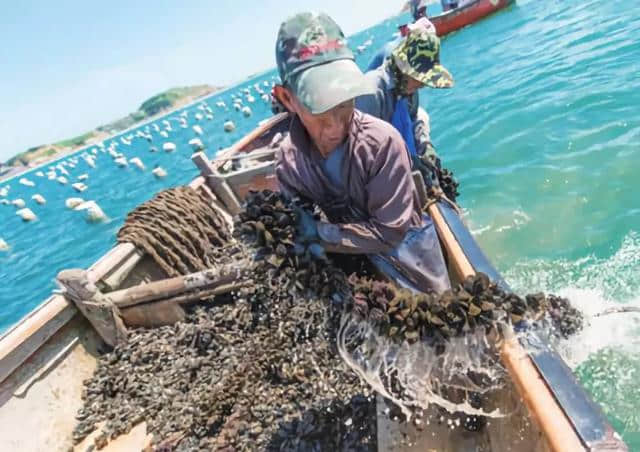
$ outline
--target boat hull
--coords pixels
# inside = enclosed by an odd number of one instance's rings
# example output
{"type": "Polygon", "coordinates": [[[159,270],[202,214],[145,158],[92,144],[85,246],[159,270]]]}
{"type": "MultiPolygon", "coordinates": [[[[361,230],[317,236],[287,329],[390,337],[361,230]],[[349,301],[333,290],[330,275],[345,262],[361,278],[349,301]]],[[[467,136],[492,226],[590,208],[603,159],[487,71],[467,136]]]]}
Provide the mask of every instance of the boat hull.
{"type": "Polygon", "coordinates": [[[515,2],[515,0],[476,0],[463,6],[429,18],[434,25],[438,36],[443,36],[473,23],[489,15],[506,7],[515,2]]]}

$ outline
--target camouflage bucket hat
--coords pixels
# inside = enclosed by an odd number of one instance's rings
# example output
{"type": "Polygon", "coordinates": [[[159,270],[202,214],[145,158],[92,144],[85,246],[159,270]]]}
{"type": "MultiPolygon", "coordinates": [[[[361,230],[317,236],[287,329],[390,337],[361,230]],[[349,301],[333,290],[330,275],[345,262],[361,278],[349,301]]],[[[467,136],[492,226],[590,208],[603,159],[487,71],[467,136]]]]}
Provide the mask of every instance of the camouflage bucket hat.
{"type": "Polygon", "coordinates": [[[323,113],[341,103],[359,96],[374,93],[374,88],[355,63],[355,59],[339,26],[327,14],[306,12],[296,15],[286,20],[280,27],[276,44],[276,61],[282,83],[290,87],[301,102],[312,114],[323,113]]]}
{"type": "Polygon", "coordinates": [[[452,76],[446,68],[440,64],[439,58],[440,50],[440,40],[435,34],[427,32],[421,29],[412,29],[405,39],[392,53],[392,58],[402,73],[415,79],[432,88],[450,88],[455,84],[452,76]]]}

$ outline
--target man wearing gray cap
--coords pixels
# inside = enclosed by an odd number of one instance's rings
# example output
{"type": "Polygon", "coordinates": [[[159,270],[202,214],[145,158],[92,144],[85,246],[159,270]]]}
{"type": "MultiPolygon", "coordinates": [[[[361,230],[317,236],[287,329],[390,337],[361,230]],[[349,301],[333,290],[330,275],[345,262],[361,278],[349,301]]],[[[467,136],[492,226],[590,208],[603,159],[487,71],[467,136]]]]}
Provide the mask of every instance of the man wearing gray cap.
{"type": "Polygon", "coordinates": [[[435,229],[429,217],[422,215],[417,192],[412,179],[410,159],[403,139],[390,124],[354,109],[354,98],[373,93],[375,88],[359,70],[342,31],[327,14],[301,13],[290,18],[281,25],[276,44],[276,58],[282,84],[275,87],[274,94],[293,115],[288,136],[282,143],[277,157],[276,172],[281,189],[290,196],[304,198],[317,203],[329,220],[316,220],[309,212],[299,211],[299,241],[306,246],[320,246],[329,252],[366,254],[379,269],[402,286],[415,290],[441,292],[451,286],[435,229]]]}

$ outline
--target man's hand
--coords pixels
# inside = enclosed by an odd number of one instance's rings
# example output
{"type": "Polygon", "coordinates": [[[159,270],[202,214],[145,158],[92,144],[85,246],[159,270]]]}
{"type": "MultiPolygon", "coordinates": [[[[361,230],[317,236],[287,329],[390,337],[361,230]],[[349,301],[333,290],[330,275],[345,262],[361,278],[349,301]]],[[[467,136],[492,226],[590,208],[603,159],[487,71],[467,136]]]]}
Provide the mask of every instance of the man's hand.
{"type": "Polygon", "coordinates": [[[430,149],[428,149],[423,154],[412,156],[412,165],[413,169],[419,170],[422,175],[428,190],[439,186],[438,175],[439,160],[432,146],[429,144],[430,149]]]}
{"type": "Polygon", "coordinates": [[[308,253],[317,259],[326,260],[327,258],[325,251],[320,242],[320,237],[317,228],[317,224],[311,213],[299,207],[295,209],[298,219],[296,227],[297,231],[297,236],[295,242],[294,252],[298,255],[302,255],[308,253]]]}
{"type": "Polygon", "coordinates": [[[300,243],[307,244],[311,242],[316,242],[320,240],[318,233],[316,222],[312,214],[303,208],[298,207],[294,209],[298,219],[296,226],[297,232],[297,237],[296,241],[300,243]]]}

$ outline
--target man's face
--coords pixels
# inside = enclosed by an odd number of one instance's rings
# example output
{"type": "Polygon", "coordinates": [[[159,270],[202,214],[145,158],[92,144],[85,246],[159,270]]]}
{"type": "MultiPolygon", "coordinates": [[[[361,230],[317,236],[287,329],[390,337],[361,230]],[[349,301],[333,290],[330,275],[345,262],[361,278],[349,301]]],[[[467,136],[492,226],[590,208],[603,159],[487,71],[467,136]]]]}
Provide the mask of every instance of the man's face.
{"type": "Polygon", "coordinates": [[[348,100],[321,114],[311,114],[289,89],[281,87],[276,93],[280,101],[291,111],[297,114],[322,156],[326,158],[331,152],[344,142],[347,137],[349,128],[354,110],[354,99],[348,100]]]}

